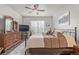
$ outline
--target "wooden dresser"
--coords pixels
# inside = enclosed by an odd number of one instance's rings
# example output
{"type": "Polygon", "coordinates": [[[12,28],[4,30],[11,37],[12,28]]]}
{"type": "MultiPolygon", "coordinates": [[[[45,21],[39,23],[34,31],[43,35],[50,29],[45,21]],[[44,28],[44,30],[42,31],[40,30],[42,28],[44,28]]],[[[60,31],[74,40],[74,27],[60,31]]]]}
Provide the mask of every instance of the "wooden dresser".
{"type": "Polygon", "coordinates": [[[21,41],[21,33],[19,32],[9,32],[7,33],[0,33],[0,47],[3,47],[4,48],[4,52],[5,51],[15,45],[21,41]]]}

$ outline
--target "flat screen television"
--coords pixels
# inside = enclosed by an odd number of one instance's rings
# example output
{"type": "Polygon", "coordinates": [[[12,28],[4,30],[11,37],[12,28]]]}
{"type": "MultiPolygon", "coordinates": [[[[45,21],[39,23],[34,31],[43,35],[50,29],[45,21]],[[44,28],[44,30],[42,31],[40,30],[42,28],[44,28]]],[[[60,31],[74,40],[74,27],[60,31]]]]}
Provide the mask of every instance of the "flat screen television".
{"type": "Polygon", "coordinates": [[[29,31],[29,25],[19,25],[19,31],[23,31],[24,32],[29,31]]]}

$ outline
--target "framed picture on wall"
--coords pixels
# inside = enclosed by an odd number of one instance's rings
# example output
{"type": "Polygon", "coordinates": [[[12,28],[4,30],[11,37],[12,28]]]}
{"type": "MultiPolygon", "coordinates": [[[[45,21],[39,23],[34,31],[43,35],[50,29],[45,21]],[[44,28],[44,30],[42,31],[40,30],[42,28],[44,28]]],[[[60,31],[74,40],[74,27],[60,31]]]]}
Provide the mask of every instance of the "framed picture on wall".
{"type": "Polygon", "coordinates": [[[61,25],[70,25],[70,12],[67,12],[65,13],[61,16],[58,18],[58,24],[61,25]]]}

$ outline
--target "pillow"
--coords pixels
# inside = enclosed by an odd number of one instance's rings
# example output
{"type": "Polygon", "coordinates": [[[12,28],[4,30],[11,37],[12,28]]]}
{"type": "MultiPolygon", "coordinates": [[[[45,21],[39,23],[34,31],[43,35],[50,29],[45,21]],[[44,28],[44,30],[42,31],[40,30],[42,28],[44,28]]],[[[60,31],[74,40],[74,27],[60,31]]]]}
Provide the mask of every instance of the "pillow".
{"type": "Polygon", "coordinates": [[[52,36],[57,37],[57,32],[53,31],[53,32],[52,36]]]}
{"type": "Polygon", "coordinates": [[[49,31],[45,34],[49,35],[53,35],[55,31],[49,31]]]}
{"type": "Polygon", "coordinates": [[[63,33],[59,32],[57,32],[57,37],[62,37],[63,35],[63,33]]]}

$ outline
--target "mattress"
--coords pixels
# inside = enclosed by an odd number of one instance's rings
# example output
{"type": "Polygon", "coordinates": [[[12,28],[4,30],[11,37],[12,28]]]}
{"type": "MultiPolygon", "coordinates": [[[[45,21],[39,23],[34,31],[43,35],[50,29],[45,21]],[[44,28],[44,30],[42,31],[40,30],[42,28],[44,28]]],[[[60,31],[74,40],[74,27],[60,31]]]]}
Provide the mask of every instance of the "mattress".
{"type": "Polygon", "coordinates": [[[32,35],[27,41],[26,49],[33,48],[59,48],[72,47],[75,45],[76,45],[75,40],[74,41],[73,37],[69,36],[70,35],[63,34],[63,36],[59,37],[55,37],[51,35],[32,35]]]}

